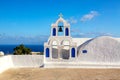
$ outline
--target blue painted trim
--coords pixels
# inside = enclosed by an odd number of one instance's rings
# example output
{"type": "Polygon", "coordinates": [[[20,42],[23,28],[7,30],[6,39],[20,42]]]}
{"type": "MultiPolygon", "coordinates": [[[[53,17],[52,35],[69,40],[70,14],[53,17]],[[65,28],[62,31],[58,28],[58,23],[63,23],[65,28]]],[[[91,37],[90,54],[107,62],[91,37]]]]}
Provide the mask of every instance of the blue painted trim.
{"type": "Polygon", "coordinates": [[[72,51],[72,56],[70,57],[75,57],[75,48],[70,49],[72,50],[71,53],[72,51]]]}
{"type": "Polygon", "coordinates": [[[67,27],[65,30],[65,36],[69,36],[69,29],[67,27]]]}
{"type": "Polygon", "coordinates": [[[46,57],[49,57],[49,48],[46,48],[46,57]]]}
{"type": "Polygon", "coordinates": [[[53,28],[53,36],[56,36],[56,28],[53,28]]]}

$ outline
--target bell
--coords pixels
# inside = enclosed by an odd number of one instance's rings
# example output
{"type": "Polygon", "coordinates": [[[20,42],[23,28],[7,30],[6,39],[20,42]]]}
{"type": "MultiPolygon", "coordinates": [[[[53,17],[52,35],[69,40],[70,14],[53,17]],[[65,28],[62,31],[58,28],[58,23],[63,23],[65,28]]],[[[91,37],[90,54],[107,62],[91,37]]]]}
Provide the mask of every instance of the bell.
{"type": "Polygon", "coordinates": [[[62,32],[63,32],[62,27],[63,26],[59,26],[59,30],[57,31],[62,32]]]}

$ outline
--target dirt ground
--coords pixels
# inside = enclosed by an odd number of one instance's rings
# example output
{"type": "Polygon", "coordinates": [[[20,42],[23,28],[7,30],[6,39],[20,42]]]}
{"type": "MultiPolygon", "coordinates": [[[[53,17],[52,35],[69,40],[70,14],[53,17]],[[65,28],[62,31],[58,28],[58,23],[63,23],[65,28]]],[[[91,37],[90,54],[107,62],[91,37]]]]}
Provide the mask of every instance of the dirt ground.
{"type": "Polygon", "coordinates": [[[6,71],[1,74],[0,75],[0,80],[120,80],[120,69],[65,69],[67,68],[60,69],[56,68],[58,69],[53,69],[37,68],[20,68],[18,69],[10,69],[6,71]]]}

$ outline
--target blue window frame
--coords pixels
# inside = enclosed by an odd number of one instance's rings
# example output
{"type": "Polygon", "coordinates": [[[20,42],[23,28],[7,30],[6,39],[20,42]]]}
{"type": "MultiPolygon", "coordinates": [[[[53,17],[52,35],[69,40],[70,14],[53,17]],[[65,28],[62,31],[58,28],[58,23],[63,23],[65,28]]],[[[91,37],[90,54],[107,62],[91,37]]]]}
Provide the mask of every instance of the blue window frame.
{"type": "Polygon", "coordinates": [[[49,57],[49,48],[46,48],[46,57],[49,57]]]}
{"type": "Polygon", "coordinates": [[[87,50],[82,50],[82,53],[87,53],[87,50]]]}
{"type": "Polygon", "coordinates": [[[72,48],[71,51],[72,53],[71,57],[75,57],[75,48],[72,48]]]}
{"type": "Polygon", "coordinates": [[[56,28],[53,28],[53,36],[56,36],[56,28]]]}
{"type": "Polygon", "coordinates": [[[69,36],[69,29],[67,27],[65,30],[65,35],[68,36],[69,36]]]}

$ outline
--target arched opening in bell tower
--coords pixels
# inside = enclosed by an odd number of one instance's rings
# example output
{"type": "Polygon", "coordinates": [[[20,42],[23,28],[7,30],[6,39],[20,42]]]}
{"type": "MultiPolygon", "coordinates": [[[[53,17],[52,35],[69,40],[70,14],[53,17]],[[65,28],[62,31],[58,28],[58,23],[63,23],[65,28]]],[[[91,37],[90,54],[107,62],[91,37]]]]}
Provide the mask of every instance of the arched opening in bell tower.
{"type": "Polygon", "coordinates": [[[64,26],[63,22],[59,22],[58,25],[58,36],[64,36],[64,26]]]}

